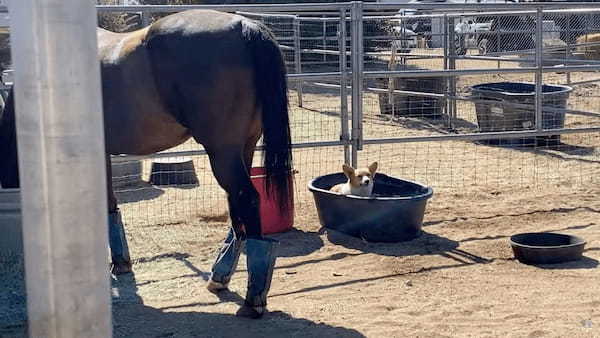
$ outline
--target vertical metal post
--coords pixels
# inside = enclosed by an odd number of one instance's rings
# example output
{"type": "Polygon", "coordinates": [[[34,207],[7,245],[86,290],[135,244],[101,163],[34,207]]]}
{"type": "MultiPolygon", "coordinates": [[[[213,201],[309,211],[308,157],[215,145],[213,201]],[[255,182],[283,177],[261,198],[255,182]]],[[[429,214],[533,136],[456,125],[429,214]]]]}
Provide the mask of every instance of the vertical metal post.
{"type": "MultiPolygon", "coordinates": [[[[449,65],[449,54],[450,46],[452,46],[452,41],[451,41],[448,33],[450,29],[449,20],[446,13],[444,14],[443,21],[443,37],[442,41],[443,45],[443,69],[448,71],[449,65]]],[[[449,96],[450,80],[447,76],[444,80],[445,84],[444,93],[444,109],[446,113],[447,119],[447,123],[448,127],[450,127],[452,119],[451,105],[450,104],[449,96]]]]}
{"type": "MultiPolygon", "coordinates": [[[[573,58],[571,42],[572,37],[570,21],[571,19],[570,13],[565,13],[566,19],[566,46],[567,44],[566,51],[566,57],[568,61],[564,63],[567,65],[570,65],[570,60],[573,58]]],[[[571,72],[567,71],[566,74],[566,78],[567,84],[571,85],[571,72]]]]}
{"type": "MultiPolygon", "coordinates": [[[[295,71],[298,75],[302,73],[301,55],[302,52],[301,50],[300,27],[300,21],[296,16],[293,20],[294,40],[294,55],[295,71]]],[[[296,82],[296,86],[298,101],[298,106],[303,108],[303,83],[301,80],[296,82]]]]}
{"type": "MultiPolygon", "coordinates": [[[[454,29],[455,25],[455,18],[449,18],[444,14],[444,69],[449,69],[454,70],[456,67],[456,38],[454,29]]],[[[452,128],[453,120],[455,113],[455,102],[453,98],[455,95],[455,87],[456,79],[453,75],[452,77],[446,77],[445,106],[448,119],[448,128],[452,128]]]]}
{"type": "MultiPolygon", "coordinates": [[[[456,100],[453,98],[456,97],[456,85],[457,77],[453,76],[449,78],[450,82],[450,86],[449,90],[450,96],[449,102],[450,112],[450,120],[449,127],[453,129],[453,120],[457,117],[456,100]]],[[[449,62],[448,67],[451,71],[456,69],[456,48],[453,47],[450,52],[450,57],[448,61],[449,62]]],[[[449,34],[449,38],[452,43],[454,43],[456,37],[454,28],[455,26],[455,19],[453,16],[450,20],[449,34]]],[[[464,35],[459,39],[461,42],[461,48],[463,48],[463,44],[465,44],[464,48],[466,48],[466,38],[464,35]]],[[[461,34],[465,34],[462,31],[461,34]]]]}
{"type": "MultiPolygon", "coordinates": [[[[322,23],[322,32],[323,36],[322,37],[323,49],[326,50],[327,50],[327,24],[325,20],[323,20],[322,23]]],[[[327,54],[323,54],[323,62],[327,62],[327,54]]],[[[324,19],[327,17],[324,15],[321,17],[324,19]]]]}
{"type": "MultiPolygon", "coordinates": [[[[346,142],[350,140],[348,125],[348,115],[347,74],[347,60],[346,41],[347,37],[346,24],[346,9],[340,9],[340,24],[338,40],[338,48],[340,52],[339,60],[340,74],[341,74],[340,79],[341,119],[341,140],[346,142]]],[[[344,163],[350,164],[351,160],[350,155],[350,149],[349,144],[344,144],[344,163]]]]}
{"type": "Polygon", "coordinates": [[[146,11],[142,11],[141,14],[142,27],[146,27],[150,25],[151,23],[150,13],[146,11]]]}
{"type": "Polygon", "coordinates": [[[444,70],[448,70],[448,54],[449,46],[448,35],[449,23],[448,19],[447,14],[444,14],[443,21],[443,27],[445,27],[443,31],[444,36],[442,41],[443,43],[443,64],[444,70]]]}
{"type": "Polygon", "coordinates": [[[352,128],[351,132],[352,136],[352,154],[351,159],[353,167],[357,167],[358,160],[357,155],[358,150],[362,150],[362,111],[363,61],[363,13],[362,2],[354,1],[351,4],[351,11],[352,27],[351,31],[352,45],[352,50],[351,54],[352,58],[352,128]]]}
{"type": "Polygon", "coordinates": [[[30,337],[110,337],[112,333],[107,252],[108,244],[105,154],[99,65],[96,33],[97,19],[93,1],[75,0],[19,0],[10,2],[12,52],[15,71],[16,116],[21,186],[29,333],[30,337]]]}
{"type": "Polygon", "coordinates": [[[536,10],[536,44],[535,48],[536,52],[536,62],[535,85],[535,129],[539,131],[543,130],[543,115],[542,111],[543,101],[543,34],[543,17],[542,8],[538,7],[536,10]]]}
{"type": "MultiPolygon", "coordinates": [[[[502,20],[502,16],[497,16],[496,19],[496,23],[497,23],[495,31],[496,41],[496,56],[501,57],[503,54],[502,47],[501,49],[502,43],[502,36],[504,36],[500,33],[501,29],[500,26],[502,25],[499,20],[502,20]]],[[[500,69],[501,67],[501,63],[499,59],[497,62],[497,68],[500,69]]],[[[488,51],[489,53],[489,49],[488,47],[488,51]]]]}

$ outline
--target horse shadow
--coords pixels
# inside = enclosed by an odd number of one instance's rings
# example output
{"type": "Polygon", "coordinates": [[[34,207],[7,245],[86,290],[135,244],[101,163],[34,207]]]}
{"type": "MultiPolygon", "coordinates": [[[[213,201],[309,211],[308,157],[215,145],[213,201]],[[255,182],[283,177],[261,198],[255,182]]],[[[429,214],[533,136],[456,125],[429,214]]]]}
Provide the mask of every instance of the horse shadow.
{"type": "Polygon", "coordinates": [[[524,141],[520,144],[519,142],[512,143],[507,143],[500,140],[474,141],[479,145],[512,150],[527,153],[544,156],[560,160],[576,161],[582,163],[599,164],[600,160],[572,157],[575,156],[592,156],[595,154],[597,147],[593,146],[583,146],[567,143],[560,141],[556,143],[549,144],[539,143],[539,144],[534,141],[529,142],[519,139],[516,141],[524,141]]]}
{"type": "MultiPolygon", "coordinates": [[[[261,320],[254,320],[237,317],[232,314],[203,312],[199,311],[181,311],[181,309],[198,308],[219,303],[197,303],[166,307],[157,307],[145,305],[137,293],[138,284],[133,273],[113,278],[112,284],[113,304],[112,308],[113,316],[113,336],[118,337],[208,337],[248,337],[283,336],[287,335],[291,332],[302,332],[302,336],[317,337],[366,337],[358,331],[352,329],[315,322],[310,320],[296,317],[281,311],[267,312],[261,320]]],[[[240,296],[229,291],[225,296],[220,297],[222,302],[230,301],[241,304],[243,300],[240,296]]]]}

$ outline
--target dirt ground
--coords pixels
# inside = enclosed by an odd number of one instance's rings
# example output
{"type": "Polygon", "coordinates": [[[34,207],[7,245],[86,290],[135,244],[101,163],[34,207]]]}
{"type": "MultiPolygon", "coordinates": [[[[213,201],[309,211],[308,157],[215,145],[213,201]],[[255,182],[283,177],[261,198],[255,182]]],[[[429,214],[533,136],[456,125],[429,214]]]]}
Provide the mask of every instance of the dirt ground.
{"type": "MultiPolygon", "coordinates": [[[[162,241],[169,249],[156,256],[138,258],[134,275],[114,280],[115,336],[158,337],[260,337],[264,336],[293,337],[591,337],[600,337],[600,294],[598,261],[600,257],[600,187],[574,189],[571,194],[548,189],[543,192],[527,190],[516,193],[510,190],[470,193],[441,193],[431,200],[426,214],[423,236],[413,241],[395,244],[368,243],[320,227],[313,207],[308,205],[297,212],[296,230],[275,236],[282,242],[269,299],[270,313],[259,321],[238,319],[232,315],[244,297],[246,278],[243,256],[240,267],[231,284],[231,291],[218,298],[204,288],[215,252],[226,231],[226,224],[211,222],[200,223],[173,241],[162,241]],[[582,236],[587,242],[584,260],[559,265],[527,266],[515,261],[507,240],[512,234],[529,231],[555,231],[582,236]]],[[[132,252],[138,254],[142,244],[134,240],[132,252]]]]}
{"type": "MultiPolygon", "coordinates": [[[[140,227],[129,233],[132,253],[135,257],[134,274],[113,279],[113,308],[115,337],[472,337],[600,337],[600,292],[598,261],[600,257],[600,186],[573,189],[571,193],[556,189],[514,191],[501,189],[485,192],[439,193],[430,201],[425,218],[423,236],[410,242],[391,244],[368,243],[320,227],[313,206],[307,204],[296,213],[295,230],[274,236],[282,242],[269,299],[269,312],[262,320],[244,320],[233,315],[244,297],[246,278],[244,255],[240,260],[240,267],[231,284],[231,291],[218,297],[206,291],[205,286],[215,253],[227,230],[225,219],[206,220],[193,224],[177,224],[140,227]],[[545,266],[526,266],[514,260],[508,241],[509,235],[529,231],[555,231],[578,235],[588,240],[583,261],[545,266]]],[[[0,330],[0,336],[14,336],[18,328],[0,330]]]]}
{"type": "MultiPolygon", "coordinates": [[[[229,227],[223,193],[213,180],[206,157],[193,158],[200,184],[187,187],[155,187],[142,182],[117,189],[134,262],[134,274],[112,279],[114,333],[121,337],[600,337],[600,179],[600,134],[564,135],[559,147],[500,147],[465,141],[370,145],[360,152],[361,163],[379,160],[382,173],[422,182],[434,188],[434,196],[427,205],[422,236],[412,241],[393,244],[369,243],[321,227],[307,182],[318,175],[339,171],[344,156],[342,147],[295,150],[296,213],[294,230],[273,236],[282,242],[269,297],[269,312],[262,320],[244,320],[233,315],[245,295],[247,274],[243,255],[229,292],[216,296],[204,289],[216,254],[229,227]],[[515,261],[508,240],[512,234],[536,231],[552,231],[582,236],[587,242],[584,259],[576,262],[543,266],[528,266],[515,261]]],[[[295,142],[338,140],[340,132],[339,96],[334,92],[305,88],[305,108],[296,107],[295,94],[292,90],[292,129],[295,142]]],[[[365,94],[365,138],[436,135],[448,133],[441,121],[417,118],[392,119],[378,114],[377,95],[365,94]]],[[[570,108],[599,113],[597,84],[579,86],[569,100],[570,108]]],[[[461,103],[458,110],[462,123],[452,132],[473,132],[477,124],[473,104],[461,103]]],[[[573,127],[600,126],[599,117],[568,115],[565,125],[573,127]]],[[[466,88],[474,83],[507,79],[496,74],[484,77],[461,77],[458,88],[466,88]]],[[[24,326],[0,327],[0,337],[22,335],[24,326]]],[[[592,72],[573,75],[576,81],[596,77],[592,72]]],[[[144,179],[148,179],[150,161],[144,161],[144,179]]],[[[198,149],[190,142],[176,150],[198,149]]]]}

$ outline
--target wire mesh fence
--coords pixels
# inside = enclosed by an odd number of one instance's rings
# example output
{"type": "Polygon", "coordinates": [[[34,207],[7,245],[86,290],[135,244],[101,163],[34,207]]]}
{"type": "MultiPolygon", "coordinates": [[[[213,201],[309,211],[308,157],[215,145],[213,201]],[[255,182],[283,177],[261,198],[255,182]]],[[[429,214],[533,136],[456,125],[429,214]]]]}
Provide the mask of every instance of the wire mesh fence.
{"type": "MultiPolygon", "coordinates": [[[[599,132],[569,133],[577,128],[600,128],[600,104],[597,99],[600,79],[600,22],[598,14],[583,10],[546,10],[542,12],[541,39],[537,39],[539,14],[534,10],[466,10],[462,13],[448,9],[387,7],[359,13],[362,24],[362,71],[353,62],[353,53],[359,53],[358,45],[352,43],[352,18],[349,5],[345,4],[329,12],[245,12],[241,7],[237,13],[262,22],[271,29],[280,44],[290,78],[290,117],[294,152],[294,193],[297,227],[303,222],[316,222],[312,198],[306,187],[313,177],[339,171],[347,156],[341,141],[345,128],[360,128],[362,134],[345,140],[353,148],[364,142],[355,159],[360,166],[378,160],[380,171],[389,175],[422,182],[433,187],[437,193],[491,191],[498,194],[517,193],[521,189],[567,189],[576,185],[598,184],[600,169],[599,132]],[[497,135],[483,139],[468,137],[484,132],[505,133],[537,130],[539,116],[543,130],[567,130],[563,135],[540,134],[507,138],[497,135]],[[349,111],[353,101],[351,78],[357,72],[361,73],[362,95],[358,106],[361,111],[349,111]],[[545,69],[539,67],[582,66],[591,68],[573,70],[545,69]],[[536,81],[542,81],[541,100],[536,99],[536,81]],[[516,84],[503,89],[492,85],[498,83],[516,84]],[[319,73],[336,73],[322,78],[310,77],[319,73]],[[557,93],[552,87],[563,89],[569,86],[569,91],[557,93]],[[481,90],[481,85],[488,85],[488,90],[481,90]]],[[[228,221],[226,196],[213,177],[208,159],[201,146],[190,140],[160,155],[169,159],[113,157],[113,181],[136,264],[142,264],[158,254],[170,254],[185,246],[200,246],[206,236],[224,237],[228,221]]],[[[23,270],[0,254],[2,273],[0,304],[10,304],[8,308],[0,307],[2,326],[24,316],[23,284],[18,282],[23,270]]],[[[261,152],[256,152],[253,167],[261,166],[261,152]]]]}

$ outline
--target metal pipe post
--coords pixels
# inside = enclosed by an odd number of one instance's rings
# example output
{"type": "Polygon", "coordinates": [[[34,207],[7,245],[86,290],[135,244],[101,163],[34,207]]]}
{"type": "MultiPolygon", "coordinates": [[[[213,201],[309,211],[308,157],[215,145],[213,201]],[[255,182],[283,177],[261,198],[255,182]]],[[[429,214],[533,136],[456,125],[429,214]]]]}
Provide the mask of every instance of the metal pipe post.
{"type": "Polygon", "coordinates": [[[352,154],[351,159],[353,167],[357,167],[358,160],[357,155],[358,150],[362,150],[362,106],[363,54],[363,39],[362,2],[352,2],[351,11],[352,27],[351,31],[352,45],[351,44],[352,52],[352,117],[352,154]]]}
{"type": "MultiPolygon", "coordinates": [[[[572,37],[570,24],[571,18],[572,17],[570,13],[566,13],[565,15],[566,21],[566,36],[567,34],[566,43],[567,45],[566,49],[566,53],[565,57],[569,60],[566,64],[570,65],[570,60],[574,59],[573,58],[571,41],[572,37]]],[[[571,85],[571,72],[566,72],[566,80],[568,85],[571,85]]]]}
{"type": "Polygon", "coordinates": [[[151,12],[145,11],[145,10],[141,12],[141,15],[142,27],[146,27],[150,25],[151,23],[151,12]]]}
{"type": "MultiPolygon", "coordinates": [[[[350,140],[348,125],[347,76],[347,61],[346,40],[347,36],[346,23],[346,9],[340,9],[340,24],[338,42],[338,48],[340,52],[339,57],[339,64],[341,76],[340,77],[340,96],[341,104],[340,108],[341,122],[341,140],[345,142],[350,140]]],[[[349,144],[345,143],[344,146],[344,163],[349,164],[351,160],[349,144]]]]}
{"type": "MultiPolygon", "coordinates": [[[[447,70],[449,65],[448,58],[448,54],[449,46],[453,46],[452,41],[449,41],[450,38],[448,33],[450,29],[450,25],[448,22],[448,15],[444,14],[443,23],[444,21],[444,37],[442,40],[442,46],[444,50],[444,70],[447,70]]],[[[450,87],[450,77],[447,77],[444,82],[446,83],[446,87],[444,91],[444,108],[446,111],[446,116],[448,116],[448,128],[452,120],[452,113],[450,110],[450,101],[447,96],[449,95],[448,90],[450,87]]]]}
{"type": "MultiPolygon", "coordinates": [[[[322,23],[322,49],[327,50],[327,25],[326,21],[323,20],[322,23]]],[[[325,54],[323,54],[323,62],[327,62],[327,55],[325,54]]],[[[323,14],[323,18],[326,18],[325,14],[324,16],[323,14]]]]}
{"type": "MultiPolygon", "coordinates": [[[[449,90],[450,96],[449,100],[450,112],[450,121],[449,127],[453,129],[453,122],[457,117],[457,104],[455,99],[453,99],[456,95],[456,89],[457,77],[453,76],[449,78],[450,80],[450,86],[449,90]]],[[[456,49],[457,48],[453,47],[450,52],[449,65],[449,70],[456,70],[456,49]]],[[[450,25],[448,33],[449,33],[449,38],[452,44],[456,40],[455,29],[454,31],[455,23],[455,18],[453,17],[449,21],[450,25]]],[[[462,37],[458,40],[462,41],[461,47],[467,49],[466,40],[466,35],[461,32],[462,37]]]]}
{"type": "MultiPolygon", "coordinates": [[[[499,29],[500,25],[500,21],[503,17],[496,17],[495,19],[497,24],[495,29],[494,31],[496,39],[495,42],[495,49],[494,53],[497,53],[497,55],[502,55],[503,51],[501,47],[502,45],[502,38],[501,29],[499,29]]],[[[497,68],[500,69],[501,67],[501,62],[499,59],[497,62],[497,68]]],[[[489,46],[488,48],[488,53],[489,51],[489,46]]]]}
{"type": "MultiPolygon", "coordinates": [[[[293,20],[294,40],[294,58],[295,70],[296,74],[301,74],[302,72],[301,56],[302,50],[301,52],[300,25],[300,21],[296,16],[293,20]]],[[[303,108],[303,81],[300,80],[296,82],[296,86],[298,101],[298,106],[303,108]]]]}
{"type": "Polygon", "coordinates": [[[10,2],[12,52],[15,72],[16,117],[22,202],[29,333],[30,337],[110,337],[112,333],[108,263],[107,256],[108,240],[105,153],[101,93],[96,31],[97,17],[93,2],[77,0],[19,0],[10,2]]]}
{"type": "Polygon", "coordinates": [[[542,8],[538,6],[536,14],[536,43],[535,47],[536,51],[536,58],[535,87],[535,129],[539,131],[543,130],[543,115],[542,111],[543,101],[543,15],[542,8]]]}

